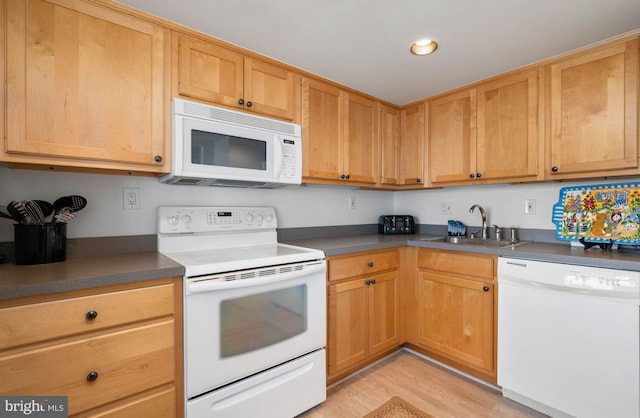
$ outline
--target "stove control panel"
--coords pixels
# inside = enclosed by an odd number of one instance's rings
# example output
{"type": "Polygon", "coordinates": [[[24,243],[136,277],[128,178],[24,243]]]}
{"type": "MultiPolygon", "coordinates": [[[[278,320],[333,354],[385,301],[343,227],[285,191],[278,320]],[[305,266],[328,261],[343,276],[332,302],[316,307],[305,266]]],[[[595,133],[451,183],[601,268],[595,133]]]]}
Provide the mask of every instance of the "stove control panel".
{"type": "Polygon", "coordinates": [[[240,207],[196,206],[163,206],[158,208],[158,232],[162,234],[173,234],[219,232],[275,229],[277,225],[277,219],[274,207],[240,207]]]}

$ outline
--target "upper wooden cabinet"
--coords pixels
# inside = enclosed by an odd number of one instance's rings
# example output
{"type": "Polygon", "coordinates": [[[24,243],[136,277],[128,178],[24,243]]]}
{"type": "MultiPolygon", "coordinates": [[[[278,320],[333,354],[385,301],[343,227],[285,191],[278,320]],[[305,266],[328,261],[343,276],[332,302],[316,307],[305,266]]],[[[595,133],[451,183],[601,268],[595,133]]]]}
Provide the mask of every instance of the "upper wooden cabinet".
{"type": "Polygon", "coordinates": [[[203,41],[174,31],[172,39],[174,95],[232,107],[290,121],[297,121],[300,89],[300,78],[298,74],[268,62],[248,57],[210,42],[203,41]]]}
{"type": "Polygon", "coordinates": [[[406,186],[423,187],[425,182],[424,169],[424,159],[425,151],[424,147],[425,139],[425,105],[421,103],[401,110],[401,132],[399,140],[399,156],[398,160],[399,170],[399,185],[406,186]]]}
{"type": "Polygon", "coordinates": [[[476,89],[469,89],[432,100],[429,104],[429,133],[428,142],[429,146],[428,157],[429,180],[431,183],[458,182],[468,180],[472,174],[475,179],[476,169],[476,89]]]}
{"type": "Polygon", "coordinates": [[[358,185],[372,185],[378,182],[378,103],[361,96],[347,92],[333,85],[303,77],[302,86],[302,118],[303,140],[303,181],[308,182],[333,183],[346,183],[358,185]]]}
{"type": "Polygon", "coordinates": [[[538,167],[541,154],[539,149],[541,131],[539,127],[540,101],[540,89],[539,70],[535,69],[501,77],[475,87],[437,98],[430,102],[429,115],[429,165],[430,182],[435,184],[488,181],[535,180],[538,176],[538,167]]]}
{"type": "Polygon", "coordinates": [[[58,0],[10,0],[2,3],[6,8],[6,138],[0,159],[6,163],[14,163],[158,173],[169,172],[170,145],[164,129],[168,124],[168,92],[164,88],[169,55],[169,32],[161,27],[113,9],[86,2],[58,0]]]}
{"type": "Polygon", "coordinates": [[[380,111],[380,186],[396,186],[399,182],[399,162],[400,154],[398,150],[400,142],[400,111],[394,108],[383,105],[380,111]]]}
{"type": "Polygon", "coordinates": [[[638,162],[638,80],[639,76],[638,57],[638,38],[588,52],[569,57],[550,65],[550,92],[548,148],[545,175],[547,179],[577,178],[610,175],[636,174],[640,172],[638,162]]]}

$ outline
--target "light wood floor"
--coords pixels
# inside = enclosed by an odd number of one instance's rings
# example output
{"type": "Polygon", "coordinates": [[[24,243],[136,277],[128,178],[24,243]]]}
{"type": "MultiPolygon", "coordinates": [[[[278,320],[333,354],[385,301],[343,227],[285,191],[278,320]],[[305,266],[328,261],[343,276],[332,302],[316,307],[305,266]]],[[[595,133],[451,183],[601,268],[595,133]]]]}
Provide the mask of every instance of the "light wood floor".
{"type": "Polygon", "coordinates": [[[458,375],[446,369],[404,350],[402,350],[361,372],[329,388],[327,394],[327,401],[299,416],[307,418],[360,418],[377,408],[394,396],[399,396],[416,407],[438,418],[452,417],[459,418],[486,417],[544,417],[546,416],[501,396],[498,391],[458,375]]]}

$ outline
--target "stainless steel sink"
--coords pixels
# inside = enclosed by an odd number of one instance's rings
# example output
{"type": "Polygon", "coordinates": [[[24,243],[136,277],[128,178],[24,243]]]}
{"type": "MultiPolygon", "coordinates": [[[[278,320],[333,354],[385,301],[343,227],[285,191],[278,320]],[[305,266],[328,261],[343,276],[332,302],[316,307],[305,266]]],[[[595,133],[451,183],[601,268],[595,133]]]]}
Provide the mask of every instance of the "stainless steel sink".
{"type": "Polygon", "coordinates": [[[511,248],[525,244],[529,243],[529,241],[517,241],[513,242],[509,240],[502,240],[486,239],[474,238],[455,236],[445,236],[433,241],[441,241],[452,244],[461,245],[467,245],[487,247],[496,248],[511,248]]]}

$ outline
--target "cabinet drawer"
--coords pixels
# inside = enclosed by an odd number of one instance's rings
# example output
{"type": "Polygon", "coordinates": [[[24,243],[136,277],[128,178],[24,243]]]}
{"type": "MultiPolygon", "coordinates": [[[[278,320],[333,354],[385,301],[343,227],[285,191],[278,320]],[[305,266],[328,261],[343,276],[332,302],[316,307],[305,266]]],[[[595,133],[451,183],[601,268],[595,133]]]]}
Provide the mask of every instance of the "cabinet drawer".
{"type": "Polygon", "coordinates": [[[427,269],[441,271],[451,274],[458,274],[484,278],[492,280],[494,277],[494,256],[466,253],[459,253],[435,251],[424,249],[420,249],[418,256],[418,267],[422,269],[427,269]]]}
{"type": "Polygon", "coordinates": [[[174,314],[174,284],[167,284],[158,286],[107,293],[102,294],[13,307],[0,310],[0,350],[30,343],[109,327],[162,316],[174,314]],[[98,315],[93,320],[88,312],[94,312],[98,315]]]}
{"type": "Polygon", "coordinates": [[[105,407],[98,410],[91,410],[77,416],[77,418],[91,417],[94,418],[119,418],[142,417],[171,417],[176,415],[176,388],[172,386],[160,391],[155,391],[139,396],[134,399],[125,401],[121,404],[117,404],[114,406],[105,407]]]}
{"type": "Polygon", "coordinates": [[[93,337],[85,338],[47,347],[39,347],[0,358],[0,375],[2,379],[0,386],[0,395],[67,395],[70,415],[164,384],[171,382],[175,379],[175,369],[174,320],[164,321],[93,337]],[[91,381],[88,375],[94,371],[98,377],[91,381]]]}
{"type": "Polygon", "coordinates": [[[397,268],[399,265],[399,252],[396,250],[382,252],[364,253],[358,255],[341,257],[333,259],[329,259],[328,269],[329,277],[329,281],[334,281],[356,276],[375,273],[386,270],[397,268]]]}

